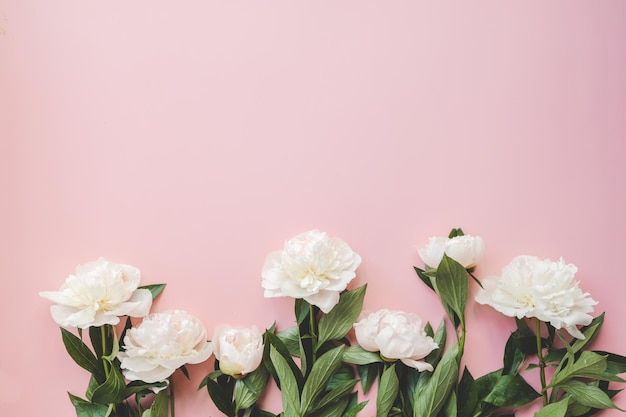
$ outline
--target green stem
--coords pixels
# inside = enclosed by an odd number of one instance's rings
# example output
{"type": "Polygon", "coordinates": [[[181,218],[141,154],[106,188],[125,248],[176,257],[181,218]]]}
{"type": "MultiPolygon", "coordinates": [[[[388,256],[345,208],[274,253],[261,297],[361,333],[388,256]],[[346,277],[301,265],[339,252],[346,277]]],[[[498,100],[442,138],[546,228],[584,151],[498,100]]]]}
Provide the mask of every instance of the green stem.
{"type": "Polygon", "coordinates": [[[545,365],[542,348],[541,337],[541,321],[538,319],[536,319],[536,341],[537,349],[538,363],[540,371],[541,390],[543,406],[548,406],[548,397],[546,388],[546,384],[545,365]]]}
{"type": "MultiPolygon", "coordinates": [[[[317,349],[317,335],[315,311],[313,305],[309,304],[309,320],[310,332],[312,344],[312,349],[314,353],[313,355],[313,362],[316,355],[317,349]]],[[[313,363],[309,364],[312,368],[313,363]]]]}
{"type": "MultiPolygon", "coordinates": [[[[105,328],[109,325],[104,325],[100,327],[101,331],[101,338],[102,356],[106,356],[109,354],[107,350],[107,330],[109,329],[105,328]]],[[[109,369],[107,361],[104,358],[102,361],[105,374],[105,378],[106,376],[108,379],[109,373],[109,369]]]]}
{"type": "Polygon", "coordinates": [[[170,417],[175,417],[175,401],[174,386],[174,382],[173,375],[169,377],[169,383],[170,403],[170,417]]]}

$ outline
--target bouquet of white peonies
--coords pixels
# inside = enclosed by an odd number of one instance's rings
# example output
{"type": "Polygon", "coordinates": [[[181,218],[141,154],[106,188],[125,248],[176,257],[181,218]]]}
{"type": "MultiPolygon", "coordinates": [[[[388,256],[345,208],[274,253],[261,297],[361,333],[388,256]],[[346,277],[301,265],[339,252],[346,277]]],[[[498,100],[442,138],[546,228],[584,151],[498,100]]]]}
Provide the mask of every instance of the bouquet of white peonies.
{"type": "Polygon", "coordinates": [[[275,323],[262,332],[256,327],[216,326],[211,339],[199,319],[179,309],[149,314],[153,299],[163,290],[164,284],[139,287],[140,273],[135,267],[99,260],[77,268],[58,292],[41,292],[42,296],[56,303],[50,310],[61,330],[66,349],[75,362],[92,374],[84,399],[70,394],[78,417],[175,417],[174,391],[170,376],[178,369],[188,376],[187,365],[200,363],[214,355],[214,370],[203,379],[198,389],[206,389],[215,406],[227,417],[356,417],[370,400],[358,400],[359,393],[368,394],[377,381],[376,417],[466,417],[515,416],[515,409],[537,401],[542,405],[535,417],[591,416],[606,409],[619,409],[611,399],[619,392],[613,385],[626,382],[617,375],[626,372],[626,356],[593,349],[591,343],[600,332],[605,315],[591,316],[597,302],[579,288],[574,265],[528,256],[518,256],[502,269],[501,276],[479,280],[474,273],[486,250],[482,237],[467,235],[460,229],[453,229],[447,237],[432,237],[418,252],[425,266],[413,268],[420,280],[438,296],[446,315],[435,329],[416,313],[385,309],[372,312],[362,311],[367,285],[348,289],[362,260],[345,241],[315,229],[286,240],[283,249],[268,254],[261,275],[265,297],[291,297],[294,301],[294,326],[279,330],[275,323]],[[502,368],[474,378],[468,364],[461,368],[468,333],[465,312],[469,301],[470,285],[478,285],[476,301],[514,319],[517,327],[504,346],[502,368]],[[276,414],[263,409],[262,394],[271,387],[270,378],[281,393],[282,411],[276,414]],[[82,329],[89,329],[89,342],[82,340],[82,329]],[[538,382],[529,383],[526,378],[538,374],[538,382]],[[77,328],[78,337],[64,327],[77,328]],[[454,336],[449,339],[447,327],[454,329],[454,336]],[[119,319],[127,316],[124,326],[119,319]]]}

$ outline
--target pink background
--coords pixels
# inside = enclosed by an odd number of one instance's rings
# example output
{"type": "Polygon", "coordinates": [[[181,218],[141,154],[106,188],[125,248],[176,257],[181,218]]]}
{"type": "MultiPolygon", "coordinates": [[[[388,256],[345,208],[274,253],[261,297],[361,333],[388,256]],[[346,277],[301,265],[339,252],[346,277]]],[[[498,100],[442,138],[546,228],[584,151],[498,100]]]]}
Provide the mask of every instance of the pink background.
{"type": "MultiPolygon", "coordinates": [[[[486,240],[486,257],[476,273],[481,277],[495,274],[516,255],[529,254],[576,263],[581,287],[599,301],[597,312],[607,311],[606,325],[597,347],[623,354],[626,282],[623,273],[626,197],[624,192],[626,116],[626,3],[622,1],[483,2],[335,1],[140,1],[0,0],[0,94],[1,276],[4,284],[0,300],[4,338],[0,346],[0,408],[4,416],[74,415],[66,391],[83,396],[88,376],[67,356],[41,290],[56,290],[76,265],[102,257],[141,268],[144,283],[168,283],[155,311],[180,307],[201,318],[210,331],[219,323],[286,327],[293,324],[291,299],[264,299],[259,276],[266,255],[294,235],[315,227],[346,240],[364,259],[353,287],[367,283],[366,307],[410,310],[437,324],[443,315],[437,300],[415,276],[411,266],[420,264],[415,248],[457,226],[486,240]]],[[[489,308],[470,303],[467,361],[475,377],[498,368],[512,322],[489,308]]],[[[191,383],[179,378],[177,416],[219,416],[205,391],[195,391],[198,381],[212,369],[212,361],[190,367],[191,383]]],[[[269,408],[278,408],[275,395],[266,400],[269,408]]],[[[626,393],[616,401],[626,408],[626,393]]]]}

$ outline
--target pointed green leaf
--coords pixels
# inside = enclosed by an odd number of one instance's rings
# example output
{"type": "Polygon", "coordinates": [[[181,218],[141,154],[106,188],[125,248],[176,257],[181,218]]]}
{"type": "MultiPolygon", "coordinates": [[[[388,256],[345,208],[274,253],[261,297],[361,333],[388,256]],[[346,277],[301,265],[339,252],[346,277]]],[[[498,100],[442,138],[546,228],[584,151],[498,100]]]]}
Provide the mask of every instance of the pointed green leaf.
{"type": "MultiPolygon", "coordinates": [[[[283,357],[290,369],[292,374],[295,376],[298,387],[302,387],[304,384],[303,376],[301,371],[292,358],[289,350],[283,342],[273,333],[267,331],[264,333],[265,343],[265,349],[267,350],[267,354],[264,353],[264,362],[271,375],[277,378],[278,377],[275,372],[273,361],[267,360],[269,356],[270,347],[274,347],[281,356],[283,357]]],[[[280,388],[280,381],[276,381],[279,386],[280,388]]]]}
{"type": "Polygon", "coordinates": [[[606,371],[616,375],[622,373],[626,373],[626,357],[612,353],[603,351],[593,351],[596,353],[607,358],[607,367],[606,371]]]}
{"type": "Polygon", "coordinates": [[[305,415],[312,403],[325,387],[326,383],[330,378],[334,371],[341,365],[343,352],[343,346],[339,346],[325,353],[317,359],[312,368],[307,380],[305,381],[302,393],[302,402],[300,406],[301,415],[305,415]]]}
{"type": "Polygon", "coordinates": [[[138,287],[138,289],[146,289],[150,291],[152,296],[152,300],[155,300],[158,295],[163,291],[166,286],[166,284],[149,284],[151,285],[146,285],[138,287]]]}
{"type": "Polygon", "coordinates": [[[414,417],[435,417],[447,400],[450,393],[455,386],[458,376],[459,365],[457,361],[458,345],[456,344],[448,348],[432,375],[425,384],[422,389],[417,391],[417,397],[415,401],[414,417]]]}
{"type": "Polygon", "coordinates": [[[104,380],[104,375],[100,363],[91,351],[85,344],[85,343],[72,333],[61,327],[62,337],[66,350],[75,363],[95,376],[99,380],[104,380]]]}
{"type": "MultiPolygon", "coordinates": [[[[448,306],[457,315],[461,322],[464,322],[464,314],[467,301],[469,294],[469,282],[467,272],[463,266],[451,258],[444,254],[442,260],[437,269],[437,276],[435,280],[435,287],[439,295],[444,306],[448,306]]],[[[453,317],[449,317],[453,320],[453,317]]]]}
{"type": "Polygon", "coordinates": [[[459,403],[458,411],[460,417],[470,417],[474,415],[474,411],[478,402],[477,388],[473,377],[467,368],[465,367],[457,389],[458,393],[458,405],[459,403]]]}
{"type": "Polygon", "coordinates": [[[357,371],[359,375],[361,382],[361,386],[364,393],[367,394],[371,387],[378,377],[382,370],[383,365],[381,361],[376,363],[365,365],[357,365],[357,371]]]}
{"type": "MultiPolygon", "coordinates": [[[[350,399],[345,397],[330,403],[315,412],[309,413],[306,414],[306,417],[342,417],[345,410],[349,403],[350,399]]],[[[285,412],[285,417],[289,416],[285,412]]]]}
{"type": "Polygon", "coordinates": [[[234,397],[236,413],[240,410],[250,408],[257,400],[262,393],[267,383],[268,377],[268,373],[264,366],[261,366],[248,375],[243,379],[237,380],[234,390],[234,397]]]}
{"type": "Polygon", "coordinates": [[[536,413],[534,417],[565,417],[568,409],[568,397],[554,403],[549,404],[536,413]]]}
{"type": "Polygon", "coordinates": [[[439,347],[431,352],[427,357],[426,355],[425,361],[436,367],[443,354],[444,348],[446,344],[447,338],[447,331],[446,327],[445,320],[441,320],[437,331],[434,335],[433,340],[439,347]]]}
{"type": "Polygon", "coordinates": [[[583,351],[578,359],[573,362],[570,361],[563,369],[559,370],[554,374],[548,387],[553,387],[557,386],[563,382],[575,377],[592,378],[597,378],[605,372],[607,364],[607,358],[591,351],[583,351]]]}
{"type": "Polygon", "coordinates": [[[356,417],[361,410],[368,404],[368,401],[366,401],[359,403],[354,405],[354,406],[347,409],[342,416],[343,417],[356,417]]]}
{"type": "Polygon", "coordinates": [[[311,411],[316,411],[334,402],[339,401],[346,397],[350,395],[358,380],[350,380],[350,381],[346,381],[338,385],[333,389],[327,393],[317,402],[313,405],[315,406],[311,408],[311,411]]]}
{"type": "Polygon", "coordinates": [[[425,273],[427,272],[417,267],[414,267],[415,272],[425,285],[427,285],[431,290],[435,291],[434,285],[433,284],[433,280],[430,276],[425,273]]]}
{"type": "Polygon", "coordinates": [[[234,417],[234,414],[232,400],[231,391],[214,380],[207,377],[205,381],[208,393],[216,407],[224,414],[229,417],[234,417]]]}
{"type": "Polygon", "coordinates": [[[376,407],[377,410],[376,417],[387,417],[393,405],[398,394],[399,384],[398,376],[397,376],[395,368],[395,363],[383,371],[379,384],[376,407]]]}
{"type": "Polygon", "coordinates": [[[606,393],[599,388],[595,386],[583,383],[584,382],[572,380],[563,383],[558,386],[571,395],[572,399],[581,404],[589,407],[601,409],[609,409],[607,408],[617,409],[621,411],[626,411],[621,409],[614,404],[606,393]]]}
{"type": "Polygon", "coordinates": [[[383,362],[379,354],[375,352],[371,352],[364,350],[361,346],[357,345],[353,345],[346,348],[344,352],[343,358],[344,362],[359,365],[364,365],[379,362],[383,362]]]}
{"type": "Polygon", "coordinates": [[[112,409],[110,406],[91,403],[69,393],[68,394],[70,399],[75,408],[77,417],[108,417],[110,414],[112,409]]]}
{"type": "Polygon", "coordinates": [[[270,359],[276,371],[280,383],[281,397],[285,415],[288,416],[298,417],[302,415],[299,411],[300,409],[300,398],[298,386],[295,377],[285,359],[276,349],[273,345],[270,348],[270,359]]]}
{"type": "Polygon", "coordinates": [[[339,302],[333,307],[331,311],[321,316],[319,323],[318,347],[331,340],[337,340],[343,338],[353,326],[362,310],[363,302],[367,286],[365,285],[353,290],[341,292],[339,302]]]}
{"type": "Polygon", "coordinates": [[[491,391],[484,399],[485,402],[492,404],[498,407],[514,407],[524,405],[534,400],[540,396],[520,375],[502,375],[497,381],[495,385],[491,391]]]}
{"type": "Polygon", "coordinates": [[[299,329],[296,325],[276,333],[279,339],[284,343],[288,350],[291,356],[298,357],[300,356],[300,336],[299,329]]]}
{"type": "Polygon", "coordinates": [[[108,375],[104,383],[97,387],[92,394],[92,402],[102,404],[118,403],[125,399],[125,381],[118,367],[111,367],[108,375]]]}

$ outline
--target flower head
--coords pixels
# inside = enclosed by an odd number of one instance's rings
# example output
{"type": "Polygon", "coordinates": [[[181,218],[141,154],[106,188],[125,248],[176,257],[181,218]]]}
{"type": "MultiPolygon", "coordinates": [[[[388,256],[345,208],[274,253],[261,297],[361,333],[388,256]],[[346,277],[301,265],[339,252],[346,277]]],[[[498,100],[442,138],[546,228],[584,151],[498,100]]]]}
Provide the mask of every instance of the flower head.
{"type": "Polygon", "coordinates": [[[219,368],[225,374],[240,378],[254,371],[261,364],[264,348],[262,335],[256,327],[248,328],[232,327],[225,325],[220,325],[215,329],[212,341],[214,348],[215,357],[219,362],[219,368]]]}
{"type": "Polygon", "coordinates": [[[114,325],[118,323],[120,316],[142,317],[148,314],[152,304],[152,295],[148,289],[138,289],[140,278],[140,271],[133,266],[109,262],[102,257],[93,262],[77,266],[75,274],[69,276],[61,287],[59,291],[43,291],[38,294],[58,304],[51,306],[51,313],[53,318],[59,325],[86,328],[91,326],[114,325]]]}
{"type": "Polygon", "coordinates": [[[414,313],[407,313],[399,311],[382,310],[367,314],[354,324],[355,333],[357,341],[363,349],[373,352],[380,352],[384,359],[400,360],[406,365],[421,371],[433,371],[432,365],[422,360],[438,346],[431,337],[426,334],[422,326],[422,319],[414,313]]]}
{"type": "Polygon", "coordinates": [[[177,369],[186,364],[198,364],[209,358],[213,351],[211,342],[207,341],[207,331],[199,319],[181,310],[172,310],[159,313],[154,313],[144,318],[140,325],[128,330],[123,341],[123,351],[118,354],[124,376],[130,380],[139,380],[149,383],[165,381],[177,369]]]}
{"type": "Polygon", "coordinates": [[[443,257],[444,253],[467,269],[474,268],[482,258],[484,251],[484,240],[479,236],[463,235],[451,238],[443,237],[431,237],[426,247],[418,249],[419,255],[424,263],[432,268],[437,268],[443,257]]]}
{"type": "Polygon", "coordinates": [[[346,289],[347,285],[356,275],[355,271],[361,263],[361,257],[350,249],[347,243],[336,237],[331,238],[324,233],[317,230],[313,230],[294,237],[286,242],[282,251],[276,251],[269,254],[262,271],[262,285],[265,290],[264,297],[276,297],[287,296],[295,298],[301,298],[314,305],[318,306],[324,313],[328,313],[339,301],[339,293],[346,289]]]}
{"type": "Polygon", "coordinates": [[[594,311],[593,306],[598,303],[590,297],[588,293],[583,293],[574,278],[577,271],[576,266],[564,263],[563,258],[558,262],[543,260],[533,256],[518,256],[503,268],[500,279],[494,278],[485,280],[484,290],[480,290],[476,297],[477,303],[490,305],[499,312],[511,317],[524,318],[536,318],[544,322],[548,322],[556,329],[565,328],[574,338],[585,339],[577,326],[590,324],[593,318],[589,313],[594,311]]]}

